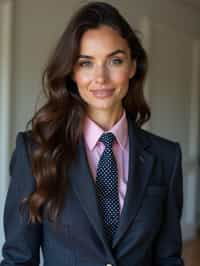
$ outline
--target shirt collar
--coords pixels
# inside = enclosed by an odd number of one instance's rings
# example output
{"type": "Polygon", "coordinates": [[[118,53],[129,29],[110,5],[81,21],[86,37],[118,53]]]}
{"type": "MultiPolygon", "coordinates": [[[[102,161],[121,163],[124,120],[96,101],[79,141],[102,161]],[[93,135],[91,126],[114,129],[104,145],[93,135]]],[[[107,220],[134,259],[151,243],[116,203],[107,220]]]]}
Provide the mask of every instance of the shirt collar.
{"type": "Polygon", "coordinates": [[[86,117],[83,131],[84,139],[90,151],[91,150],[92,151],[95,147],[99,139],[102,134],[107,132],[111,132],[115,135],[116,139],[119,144],[121,148],[121,149],[125,149],[127,143],[128,137],[128,124],[125,110],[124,109],[122,117],[119,120],[110,130],[106,131],[105,131],[90,118],[87,115],[86,117]]]}

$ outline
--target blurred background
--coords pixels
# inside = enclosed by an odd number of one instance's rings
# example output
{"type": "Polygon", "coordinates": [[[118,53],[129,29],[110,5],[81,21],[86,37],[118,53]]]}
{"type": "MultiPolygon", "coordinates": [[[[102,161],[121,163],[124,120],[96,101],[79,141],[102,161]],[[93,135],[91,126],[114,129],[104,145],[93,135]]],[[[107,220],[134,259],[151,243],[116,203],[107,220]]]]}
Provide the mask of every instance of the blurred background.
{"type": "MultiPolygon", "coordinates": [[[[140,37],[149,56],[149,73],[145,88],[145,94],[152,111],[152,118],[146,127],[149,131],[181,143],[183,155],[184,187],[184,207],[182,219],[182,228],[184,244],[184,255],[187,266],[200,266],[200,239],[198,232],[200,225],[200,189],[200,139],[200,4],[200,0],[129,0],[117,1],[111,0],[106,1],[116,6],[127,19],[133,28],[140,31],[140,37]]],[[[41,75],[50,53],[64,29],[69,18],[76,9],[88,1],[70,0],[0,0],[0,249],[4,241],[3,224],[2,218],[5,198],[9,181],[9,162],[11,154],[15,146],[16,133],[25,129],[26,122],[32,117],[41,88],[41,75]]],[[[44,101],[40,97],[39,106],[44,101]]]]}

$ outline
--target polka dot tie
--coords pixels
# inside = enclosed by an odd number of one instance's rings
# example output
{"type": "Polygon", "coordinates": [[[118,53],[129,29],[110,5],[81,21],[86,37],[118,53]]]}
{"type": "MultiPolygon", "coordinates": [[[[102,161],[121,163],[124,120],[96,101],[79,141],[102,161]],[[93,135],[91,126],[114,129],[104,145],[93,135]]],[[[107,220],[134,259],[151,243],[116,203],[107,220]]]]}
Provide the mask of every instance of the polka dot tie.
{"type": "Polygon", "coordinates": [[[109,244],[112,244],[113,238],[117,229],[119,222],[120,213],[120,209],[118,193],[118,175],[117,166],[112,149],[112,145],[115,137],[111,132],[102,134],[99,140],[101,142],[105,145],[104,153],[102,154],[97,166],[96,189],[98,204],[103,218],[104,230],[109,244]]]}

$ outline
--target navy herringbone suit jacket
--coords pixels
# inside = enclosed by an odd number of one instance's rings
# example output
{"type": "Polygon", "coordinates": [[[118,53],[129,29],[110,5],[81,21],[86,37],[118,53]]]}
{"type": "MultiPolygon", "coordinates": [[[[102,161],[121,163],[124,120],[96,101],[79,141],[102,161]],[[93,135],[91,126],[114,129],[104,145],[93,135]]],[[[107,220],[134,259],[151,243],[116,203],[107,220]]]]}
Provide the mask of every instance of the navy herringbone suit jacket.
{"type": "Polygon", "coordinates": [[[102,266],[106,265],[121,266],[174,266],[183,265],[181,257],[181,238],[180,219],[182,208],[182,181],[181,154],[179,145],[136,128],[129,116],[128,120],[130,151],[128,185],[124,205],[120,219],[120,224],[112,248],[107,245],[99,212],[97,206],[94,183],[90,172],[84,147],[83,138],[78,147],[78,156],[71,167],[68,175],[70,180],[68,192],[65,199],[65,205],[60,215],[57,227],[48,220],[44,220],[42,224],[29,224],[26,215],[20,216],[19,207],[21,200],[35,190],[35,180],[31,173],[30,163],[27,153],[27,144],[30,140],[27,133],[18,133],[16,148],[12,158],[10,167],[11,181],[6,202],[4,219],[6,240],[3,249],[3,260],[0,266],[39,266],[39,249],[42,248],[45,266],[102,266]]]}

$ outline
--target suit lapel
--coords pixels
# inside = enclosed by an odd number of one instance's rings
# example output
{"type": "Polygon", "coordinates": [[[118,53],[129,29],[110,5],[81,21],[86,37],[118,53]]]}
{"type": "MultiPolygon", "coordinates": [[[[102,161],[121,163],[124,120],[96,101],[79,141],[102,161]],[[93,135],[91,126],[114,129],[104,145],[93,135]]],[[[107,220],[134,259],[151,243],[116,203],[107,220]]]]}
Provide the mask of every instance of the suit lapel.
{"type": "MultiPolygon", "coordinates": [[[[142,131],[136,128],[133,122],[128,115],[129,152],[129,172],[127,188],[124,204],[120,219],[120,224],[113,242],[113,248],[117,245],[126,232],[131,223],[133,223],[135,217],[139,208],[144,195],[144,191],[149,179],[154,161],[154,157],[144,149],[151,143],[146,138],[142,136],[142,131]]],[[[77,196],[83,209],[88,217],[89,220],[101,240],[108,255],[112,256],[111,250],[106,240],[101,217],[98,208],[94,181],[90,171],[85,150],[83,138],[81,140],[77,147],[76,160],[72,164],[69,170],[69,176],[73,189],[77,196]]]]}
{"type": "Polygon", "coordinates": [[[128,116],[128,123],[129,145],[129,172],[127,188],[124,204],[121,215],[120,219],[120,223],[113,242],[113,249],[117,245],[121,238],[123,237],[131,223],[133,223],[134,219],[141,204],[144,194],[145,188],[148,182],[151,172],[154,160],[153,156],[144,149],[150,145],[150,141],[142,136],[142,131],[135,127],[133,123],[128,116]]]}
{"type": "Polygon", "coordinates": [[[98,207],[96,196],[95,186],[92,175],[91,175],[87,158],[85,150],[83,138],[82,137],[78,147],[76,160],[72,164],[69,170],[69,175],[72,186],[74,191],[79,199],[80,203],[93,227],[97,233],[103,244],[105,249],[110,257],[111,256],[111,252],[110,248],[107,243],[106,239],[104,235],[104,230],[103,226],[102,221],[98,207]]]}

